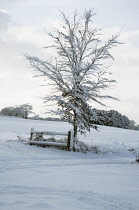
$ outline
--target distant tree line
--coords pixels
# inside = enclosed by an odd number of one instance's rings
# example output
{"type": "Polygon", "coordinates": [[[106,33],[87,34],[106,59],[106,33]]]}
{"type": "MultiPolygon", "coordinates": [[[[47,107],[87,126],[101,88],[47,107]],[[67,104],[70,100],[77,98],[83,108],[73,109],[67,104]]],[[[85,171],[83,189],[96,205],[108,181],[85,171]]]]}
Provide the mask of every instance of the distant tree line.
{"type": "MultiPolygon", "coordinates": [[[[139,125],[137,125],[135,121],[131,120],[129,120],[129,118],[124,115],[123,115],[117,111],[113,110],[107,111],[103,110],[99,110],[94,108],[92,111],[92,117],[90,117],[90,122],[93,124],[109,126],[114,127],[122,128],[126,129],[139,130],[139,125]]],[[[31,118],[37,120],[57,121],[67,121],[67,120],[60,118],[46,117],[48,118],[39,117],[39,115],[35,115],[31,118]]]]}
{"type": "Polygon", "coordinates": [[[11,116],[15,116],[20,117],[26,119],[27,119],[30,113],[34,113],[32,111],[33,108],[32,105],[27,104],[23,104],[23,105],[13,107],[11,106],[3,108],[0,112],[1,115],[11,116]]]}
{"type": "Polygon", "coordinates": [[[67,121],[61,118],[55,117],[44,117],[46,118],[42,117],[41,118],[38,114],[36,115],[35,115],[29,118],[35,120],[39,120],[52,121],[63,121],[67,122],[67,121]]]}
{"type": "MultiPolygon", "coordinates": [[[[113,110],[107,111],[103,110],[99,110],[94,108],[92,111],[92,117],[90,117],[90,123],[100,125],[110,126],[115,127],[122,128],[126,129],[139,130],[139,125],[135,124],[137,123],[132,120],[128,120],[130,119],[124,115],[123,115],[117,111],[113,110]]],[[[32,105],[27,104],[23,104],[23,105],[12,107],[13,106],[3,108],[0,112],[1,115],[14,116],[20,117],[26,119],[28,118],[29,114],[34,113],[32,112],[33,108],[32,105]]],[[[66,121],[65,119],[59,118],[50,117],[44,118],[39,116],[39,115],[35,115],[31,117],[31,119],[38,120],[57,121],[66,121]]]]}
{"type": "Polygon", "coordinates": [[[93,114],[91,118],[91,123],[101,125],[116,127],[121,128],[128,129],[139,130],[139,125],[136,124],[133,120],[129,120],[129,118],[124,115],[123,115],[117,111],[113,110],[107,111],[95,109],[93,109],[93,114]]]}

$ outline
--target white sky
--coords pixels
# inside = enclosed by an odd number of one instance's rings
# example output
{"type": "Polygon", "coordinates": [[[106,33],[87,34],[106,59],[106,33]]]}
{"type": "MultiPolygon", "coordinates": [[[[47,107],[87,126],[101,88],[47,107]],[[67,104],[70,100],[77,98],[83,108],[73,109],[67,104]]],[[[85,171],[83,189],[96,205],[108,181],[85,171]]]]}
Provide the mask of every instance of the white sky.
{"type": "MultiPolygon", "coordinates": [[[[139,11],[139,0],[82,0],[33,0],[0,0],[0,109],[7,106],[19,105],[24,103],[28,103],[32,104],[36,113],[44,112],[43,101],[40,97],[43,97],[48,90],[44,87],[38,86],[44,84],[43,80],[38,78],[33,78],[35,73],[28,63],[24,59],[20,53],[27,53],[33,56],[39,56],[47,59],[48,55],[43,47],[49,45],[47,36],[44,28],[49,31],[61,21],[61,18],[59,10],[63,11],[67,16],[71,17],[76,8],[81,14],[85,9],[95,8],[94,9],[97,14],[94,18],[94,22],[100,27],[102,27],[105,35],[115,34],[120,31],[121,32],[120,41],[124,42],[125,44],[114,49],[112,53],[115,59],[111,68],[111,72],[113,73],[113,78],[117,80],[117,85],[109,91],[111,95],[118,98],[121,102],[107,101],[107,104],[111,107],[107,109],[113,109],[118,111],[139,123],[139,81],[139,11]]],[[[98,107],[95,105],[96,108],[104,109],[104,107],[98,107]]]]}

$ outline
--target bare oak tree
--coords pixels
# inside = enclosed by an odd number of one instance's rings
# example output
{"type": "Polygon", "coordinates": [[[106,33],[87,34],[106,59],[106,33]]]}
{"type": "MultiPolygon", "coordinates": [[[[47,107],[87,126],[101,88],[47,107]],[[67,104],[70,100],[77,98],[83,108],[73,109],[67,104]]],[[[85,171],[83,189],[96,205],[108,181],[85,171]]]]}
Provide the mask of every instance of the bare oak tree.
{"type": "Polygon", "coordinates": [[[56,35],[48,33],[54,42],[54,44],[45,48],[54,49],[57,54],[56,58],[50,60],[44,61],[36,57],[26,55],[26,57],[30,62],[33,67],[45,77],[49,78],[52,82],[52,84],[56,87],[57,91],[51,95],[47,95],[45,98],[45,102],[56,101],[59,108],[56,112],[62,114],[65,119],[71,124],[73,125],[74,131],[75,143],[77,140],[77,132],[85,133],[86,131],[90,131],[90,126],[97,128],[90,123],[90,118],[92,115],[92,109],[89,103],[93,101],[103,105],[102,99],[110,98],[114,99],[113,97],[106,95],[101,95],[101,90],[107,89],[114,80],[110,79],[108,69],[105,61],[109,59],[109,58],[114,59],[113,58],[109,51],[113,47],[120,43],[117,41],[118,35],[113,36],[105,42],[102,41],[100,32],[101,30],[94,27],[92,19],[95,14],[92,10],[85,11],[83,16],[79,16],[76,11],[74,14],[73,20],[70,21],[65,15],[64,13],[61,13],[63,18],[62,28],[56,30],[56,35]]]}

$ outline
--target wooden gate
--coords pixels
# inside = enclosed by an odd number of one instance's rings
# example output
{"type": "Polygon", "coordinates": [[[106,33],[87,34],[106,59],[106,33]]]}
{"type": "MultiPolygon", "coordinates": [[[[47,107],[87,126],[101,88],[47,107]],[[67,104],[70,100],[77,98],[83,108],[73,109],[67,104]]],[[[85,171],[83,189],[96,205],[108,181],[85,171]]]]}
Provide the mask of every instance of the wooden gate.
{"type": "Polygon", "coordinates": [[[70,151],[73,150],[73,130],[71,130],[67,132],[61,132],[45,131],[37,131],[32,128],[30,133],[30,137],[29,144],[32,145],[44,146],[48,146],[63,147],[70,151]],[[66,137],[66,142],[62,142],[62,139],[61,141],[57,141],[55,137],[57,136],[66,136],[67,138],[66,137]],[[53,136],[50,138],[46,138],[45,140],[44,135],[49,136],[53,136]],[[56,141],[51,141],[51,139],[53,139],[56,141]]]}

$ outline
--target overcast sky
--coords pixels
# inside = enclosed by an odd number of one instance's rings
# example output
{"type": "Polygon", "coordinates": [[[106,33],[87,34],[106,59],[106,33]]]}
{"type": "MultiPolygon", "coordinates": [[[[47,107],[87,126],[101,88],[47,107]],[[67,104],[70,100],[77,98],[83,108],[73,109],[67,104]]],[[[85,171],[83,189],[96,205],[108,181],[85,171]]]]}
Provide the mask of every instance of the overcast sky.
{"type": "MultiPolygon", "coordinates": [[[[27,53],[33,56],[38,56],[47,59],[49,53],[42,47],[49,45],[49,40],[45,31],[51,31],[54,27],[58,27],[58,24],[61,20],[61,18],[59,10],[63,11],[68,17],[71,17],[76,8],[80,14],[86,9],[94,8],[97,15],[94,17],[94,21],[97,26],[103,28],[104,37],[119,32],[121,32],[120,41],[124,42],[124,45],[116,48],[111,51],[115,59],[111,68],[111,72],[113,73],[113,78],[117,80],[117,83],[115,87],[109,91],[111,95],[118,98],[121,102],[109,101],[105,102],[109,107],[106,109],[113,109],[118,111],[127,116],[131,119],[139,123],[139,54],[139,0],[82,0],[32,0],[0,0],[0,108],[28,103],[32,104],[36,113],[43,113],[45,110],[42,99],[39,97],[43,97],[48,90],[40,85],[44,84],[43,80],[38,78],[32,78],[36,74],[21,54],[23,53],[27,53]]],[[[104,107],[98,107],[95,103],[95,108],[104,109],[104,107]]]]}

